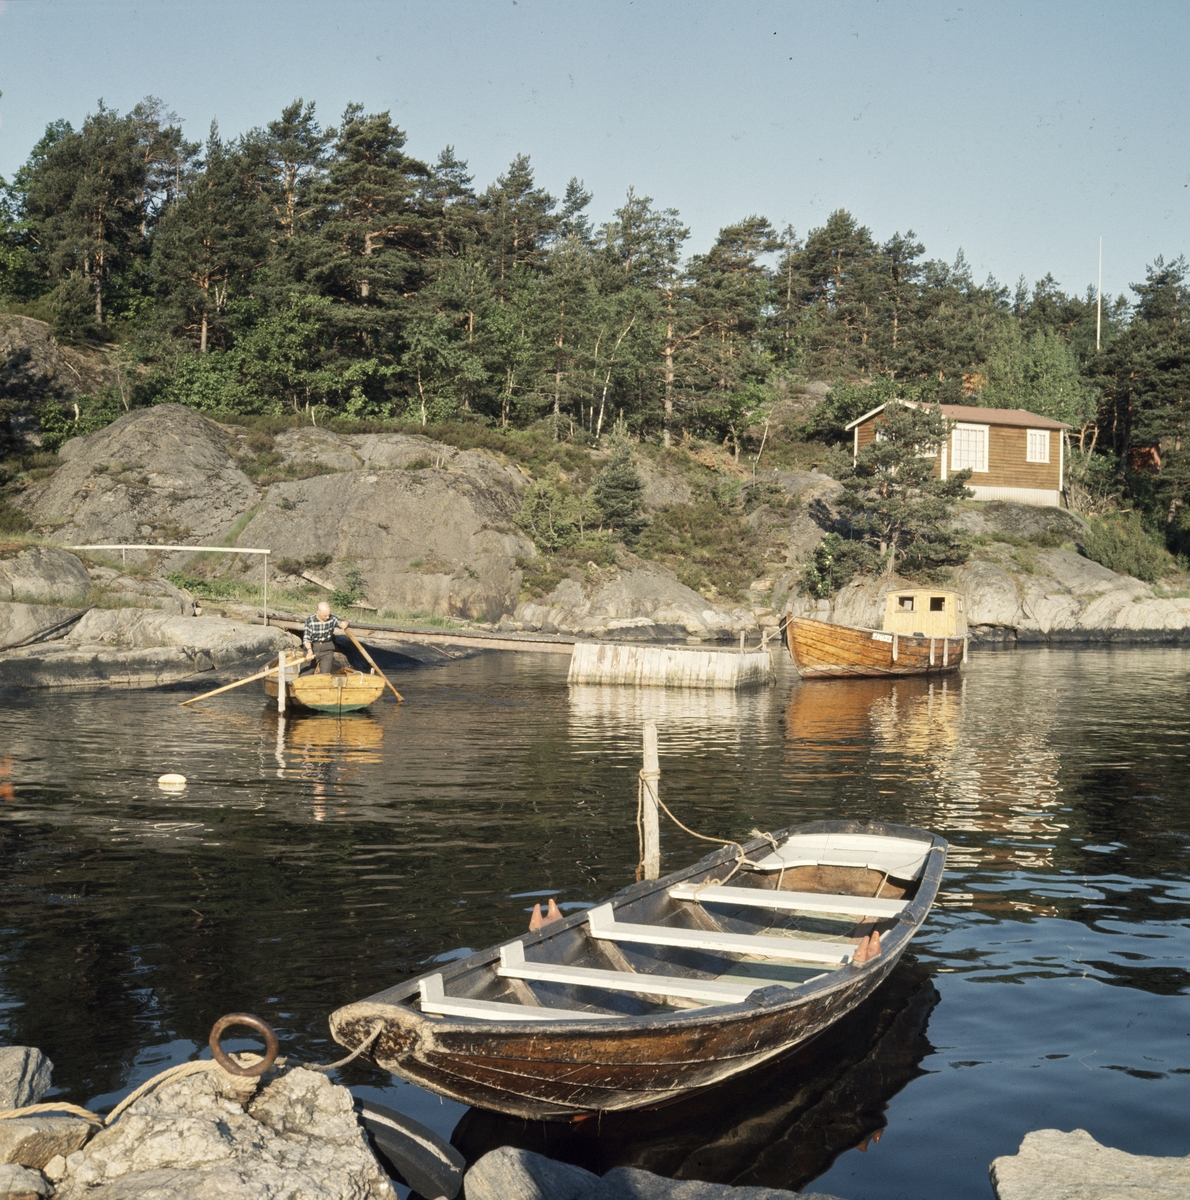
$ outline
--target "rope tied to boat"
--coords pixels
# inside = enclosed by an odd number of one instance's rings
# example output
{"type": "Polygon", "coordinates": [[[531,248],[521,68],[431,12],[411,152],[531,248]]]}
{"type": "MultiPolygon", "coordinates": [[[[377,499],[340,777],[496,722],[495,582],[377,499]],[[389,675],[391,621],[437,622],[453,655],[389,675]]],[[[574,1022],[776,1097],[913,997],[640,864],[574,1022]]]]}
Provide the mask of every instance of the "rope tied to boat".
{"type": "Polygon", "coordinates": [[[228,1014],[214,1024],[209,1040],[213,1057],[174,1065],[143,1082],[104,1116],[79,1105],[66,1102],[44,1102],[0,1111],[0,1120],[14,1119],[48,1113],[63,1113],[80,1117],[102,1128],[110,1127],[136,1101],[165,1083],[212,1071],[220,1071],[230,1080],[237,1081],[243,1088],[243,1079],[260,1077],[276,1062],[279,1047],[275,1033],[264,1021],[249,1014],[228,1014]],[[232,1025],[244,1025],[260,1031],[266,1040],[266,1054],[246,1052],[230,1055],[221,1049],[220,1040],[223,1030],[232,1025]]]}
{"type": "MultiPolygon", "coordinates": [[[[737,853],[734,867],[722,880],[710,879],[700,887],[721,886],[727,882],[744,866],[758,867],[758,863],[748,858],[741,843],[728,839],[704,835],[690,828],[677,818],[662,800],[655,786],[650,790],[659,808],[681,829],[694,838],[724,846],[735,846],[737,853]]],[[[660,769],[652,771],[641,768],[638,772],[638,803],[637,807],[638,861],[635,880],[640,881],[643,875],[644,855],[643,811],[645,783],[656,783],[660,777],[660,769]]],[[[775,854],[778,850],[778,843],[772,833],[753,830],[753,836],[767,840],[775,854]]]]}

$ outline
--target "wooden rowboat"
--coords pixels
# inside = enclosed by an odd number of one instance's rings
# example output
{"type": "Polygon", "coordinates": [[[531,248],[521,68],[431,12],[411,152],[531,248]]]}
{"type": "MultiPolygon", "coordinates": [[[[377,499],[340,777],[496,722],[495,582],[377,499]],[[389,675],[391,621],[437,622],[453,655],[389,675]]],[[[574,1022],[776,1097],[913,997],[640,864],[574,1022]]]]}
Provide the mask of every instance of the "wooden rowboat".
{"type": "Polygon", "coordinates": [[[926,831],[887,823],[814,822],[719,851],[663,879],[634,884],[603,903],[339,1009],[329,1019],[334,1040],[353,1051],[367,1042],[367,1056],[396,1075],[467,1104],[536,1119],[562,1119],[597,1111],[622,1111],[663,1104],[734,1077],[811,1038],[862,1002],[886,979],[929,911],[941,881],[947,842],[926,831]],[[872,930],[880,933],[881,951],[862,962],[872,930]]]}
{"type": "MultiPolygon", "coordinates": [[[[319,711],[338,714],[364,708],[378,700],[383,693],[385,684],[381,676],[359,672],[338,664],[331,674],[312,672],[300,673],[301,659],[286,667],[286,702],[319,711]]],[[[266,695],[276,700],[278,693],[278,682],[275,670],[278,662],[275,658],[269,665],[275,674],[264,676],[263,685],[266,695]]]]}
{"type": "Polygon", "coordinates": [[[831,624],[806,618],[790,616],[785,627],[786,641],[795,666],[802,678],[834,678],[939,674],[957,671],[967,657],[966,637],[930,637],[831,624]]]}

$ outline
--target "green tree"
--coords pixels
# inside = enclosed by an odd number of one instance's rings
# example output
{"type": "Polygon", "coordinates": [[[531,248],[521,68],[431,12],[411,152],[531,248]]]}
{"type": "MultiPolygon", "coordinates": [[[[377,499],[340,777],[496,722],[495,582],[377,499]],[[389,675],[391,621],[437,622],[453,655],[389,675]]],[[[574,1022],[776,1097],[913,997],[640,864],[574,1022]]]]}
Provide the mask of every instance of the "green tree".
{"type": "Polygon", "coordinates": [[[104,297],[115,274],[143,250],[144,202],[147,167],[139,142],[140,129],[137,121],[108,109],[100,102],[97,113],[88,115],[80,132],[66,127],[51,127],[23,176],[25,216],[30,222],[49,276],[63,280],[76,271],[88,281],[92,290],[96,326],[102,327],[105,317],[104,297]]]}
{"type": "Polygon", "coordinates": [[[980,392],[980,403],[990,407],[1024,409],[1068,424],[1083,433],[1096,417],[1096,393],[1081,376],[1072,347],[1052,328],[1039,328],[1026,337],[1017,321],[1008,320],[1001,325],[993,342],[986,369],[986,382],[980,392]]]}
{"type": "Polygon", "coordinates": [[[627,450],[621,449],[615,453],[611,461],[594,479],[591,490],[592,498],[605,526],[622,537],[625,542],[631,544],[649,523],[643,511],[644,484],[627,450]]]}
{"type": "Polygon", "coordinates": [[[155,232],[152,264],[164,311],[171,313],[176,327],[195,338],[200,353],[206,353],[213,336],[220,342],[222,319],[236,287],[266,258],[267,242],[261,204],[240,157],[228,152],[213,122],[200,172],[187,184],[183,197],[165,211],[155,232]]]}
{"type": "Polygon", "coordinates": [[[850,471],[843,476],[839,505],[848,514],[854,536],[878,551],[885,560],[889,574],[896,570],[911,576],[938,577],[945,568],[965,562],[969,551],[964,541],[944,524],[956,501],[971,494],[965,487],[971,470],[955,472],[945,481],[932,475],[939,451],[948,434],[945,420],[938,406],[889,404],[878,423],[878,438],[860,450],[850,471]]]}

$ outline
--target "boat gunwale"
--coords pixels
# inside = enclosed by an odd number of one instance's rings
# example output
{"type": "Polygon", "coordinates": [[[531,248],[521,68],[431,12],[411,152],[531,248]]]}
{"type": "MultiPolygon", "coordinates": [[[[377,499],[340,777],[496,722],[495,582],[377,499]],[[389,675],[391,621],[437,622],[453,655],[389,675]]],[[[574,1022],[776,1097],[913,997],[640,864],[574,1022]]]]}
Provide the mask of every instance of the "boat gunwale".
{"type": "MultiPolygon", "coordinates": [[[[439,974],[444,982],[498,963],[502,947],[520,942],[526,949],[580,929],[587,921],[589,909],[449,963],[439,965],[393,987],[341,1007],[331,1014],[332,1035],[338,1015],[354,1009],[362,1019],[365,1008],[390,1011],[406,1029],[446,1035],[481,1036],[582,1036],[596,1041],[615,1040],[637,1031],[652,1033],[669,1029],[689,1033],[702,1024],[725,1026],[792,1009],[854,986],[869,966],[892,968],[924,922],[936,898],[944,871],[948,843],[939,835],[923,829],[879,821],[823,820],[783,828],[772,833],[774,839],[813,833],[869,834],[930,843],[916,893],[882,940],[882,955],[863,964],[846,964],[788,988],[789,996],[758,1005],[746,998],[729,1004],[710,1004],[691,1009],[628,1015],[610,1022],[605,1018],[535,1021],[431,1016],[411,1006],[420,996],[420,981],[439,974]]],[[[688,877],[735,860],[736,852],[730,844],[659,880],[641,881],[622,889],[607,900],[615,910],[683,882],[688,877]]],[[[771,845],[768,837],[741,843],[746,855],[771,845]]],[[[757,991],[780,985],[758,983],[757,991]]]]}

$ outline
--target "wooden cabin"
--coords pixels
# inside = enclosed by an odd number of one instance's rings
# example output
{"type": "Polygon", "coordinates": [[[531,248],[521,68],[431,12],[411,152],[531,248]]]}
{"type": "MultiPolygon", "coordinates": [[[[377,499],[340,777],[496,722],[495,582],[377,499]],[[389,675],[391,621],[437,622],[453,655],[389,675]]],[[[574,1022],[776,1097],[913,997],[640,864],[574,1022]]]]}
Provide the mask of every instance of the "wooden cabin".
{"type": "Polygon", "coordinates": [[[963,593],[946,589],[922,589],[906,588],[888,592],[882,631],[900,635],[944,638],[965,637],[968,632],[963,593]]]}
{"type": "MultiPolygon", "coordinates": [[[[1003,500],[1042,506],[1061,506],[1064,489],[1064,432],[1070,426],[1026,411],[943,404],[939,406],[951,429],[947,440],[935,455],[934,476],[946,479],[949,473],[970,467],[973,473],[967,485],[979,500],[1003,500]]],[[[853,435],[853,455],[858,455],[861,448],[878,438],[884,404],[858,418],[846,427],[853,435]]],[[[916,407],[916,401],[894,401],[916,407]]]]}

